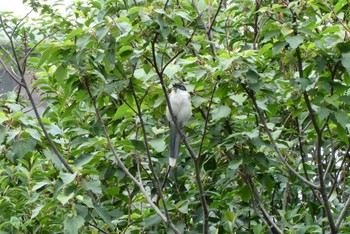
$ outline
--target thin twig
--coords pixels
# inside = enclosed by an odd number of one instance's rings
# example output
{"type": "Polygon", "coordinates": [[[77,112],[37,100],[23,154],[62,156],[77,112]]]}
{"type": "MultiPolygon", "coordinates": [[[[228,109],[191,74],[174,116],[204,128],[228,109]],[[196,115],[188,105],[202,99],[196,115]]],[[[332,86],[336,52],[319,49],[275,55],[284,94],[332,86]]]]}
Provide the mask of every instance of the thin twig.
{"type": "Polygon", "coordinates": [[[87,224],[95,228],[100,232],[106,234],[110,233],[100,228],[96,225],[91,223],[89,223],[87,224]]]}
{"type": "Polygon", "coordinates": [[[211,33],[213,26],[214,22],[215,22],[218,15],[222,7],[223,0],[220,0],[219,4],[218,2],[218,8],[212,20],[211,21],[211,22],[209,26],[208,31],[207,33],[211,33]]]}
{"type": "Polygon", "coordinates": [[[201,154],[204,141],[206,136],[208,123],[209,123],[209,117],[211,109],[211,108],[213,101],[215,92],[217,88],[218,84],[216,84],[213,89],[209,102],[208,109],[207,107],[207,112],[205,116],[205,123],[203,132],[202,137],[200,144],[198,153],[197,158],[198,161],[201,156],[201,154]]]}
{"type": "Polygon", "coordinates": [[[24,75],[21,68],[19,58],[18,60],[17,51],[16,53],[15,48],[16,48],[13,41],[13,36],[12,38],[14,31],[11,36],[6,30],[5,25],[1,16],[0,17],[0,22],[3,28],[3,30],[5,34],[9,40],[11,45],[11,48],[13,52],[14,58],[16,62],[17,63],[15,63],[19,72],[22,78],[23,75],[24,77],[24,75]]]}
{"type": "Polygon", "coordinates": [[[335,225],[335,226],[337,230],[341,227],[340,226],[344,219],[346,214],[347,214],[348,210],[350,206],[350,195],[344,205],[343,209],[341,211],[337,221],[335,225]]]}
{"type": "Polygon", "coordinates": [[[155,180],[156,189],[158,194],[162,200],[163,202],[164,211],[167,218],[169,221],[169,216],[168,211],[165,200],[163,195],[158,176],[157,175],[154,170],[150,151],[148,145],[148,138],[146,132],[145,123],[144,123],[141,109],[141,105],[136,95],[135,90],[133,84],[133,76],[132,74],[130,81],[130,86],[132,93],[132,97],[133,95],[136,104],[137,112],[141,126],[143,137],[143,139],[145,147],[148,160],[148,165],[154,180],[155,180]]]}
{"type": "Polygon", "coordinates": [[[0,62],[5,71],[10,75],[10,76],[18,85],[23,86],[23,83],[21,82],[21,78],[16,74],[9,69],[1,58],[0,57],[0,62]]]}
{"type": "Polygon", "coordinates": [[[284,233],[277,225],[267,211],[262,201],[258,192],[255,187],[253,180],[247,175],[244,177],[246,177],[245,180],[248,185],[253,193],[254,196],[256,201],[258,202],[260,209],[263,214],[263,216],[268,224],[278,233],[282,234],[284,233]]]}
{"type": "Polygon", "coordinates": [[[342,19],[339,18],[334,9],[332,5],[330,4],[328,4],[329,7],[339,23],[340,23],[347,32],[350,33],[350,29],[347,27],[348,26],[344,24],[342,19]]]}

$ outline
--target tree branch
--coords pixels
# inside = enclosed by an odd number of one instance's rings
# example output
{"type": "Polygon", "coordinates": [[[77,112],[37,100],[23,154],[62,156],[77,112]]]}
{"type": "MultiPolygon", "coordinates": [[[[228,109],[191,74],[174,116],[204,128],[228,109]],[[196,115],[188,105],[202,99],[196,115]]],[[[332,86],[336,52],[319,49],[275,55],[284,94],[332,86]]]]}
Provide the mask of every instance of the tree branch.
{"type": "Polygon", "coordinates": [[[267,211],[262,201],[258,192],[255,187],[254,183],[251,178],[247,175],[245,175],[245,180],[251,190],[252,191],[256,201],[258,202],[259,206],[264,218],[268,224],[270,226],[271,226],[274,231],[281,234],[285,233],[277,226],[277,225],[267,211]]]}
{"type": "Polygon", "coordinates": [[[346,214],[347,213],[349,208],[350,208],[350,195],[344,205],[343,209],[342,209],[337,221],[335,225],[337,231],[340,227],[340,226],[344,219],[346,214]]]}
{"type": "Polygon", "coordinates": [[[151,198],[143,186],[143,184],[138,181],[129,171],[124,164],[121,159],[118,155],[110,138],[107,130],[99,110],[97,107],[96,103],[96,99],[92,94],[90,90],[87,78],[84,78],[84,83],[87,89],[89,95],[92,101],[93,106],[95,110],[95,112],[100,123],[104,134],[106,138],[113,155],[117,161],[119,166],[128,177],[134,182],[136,186],[138,186],[140,190],[150,205],[155,211],[169,227],[170,228],[176,233],[180,233],[179,231],[169,218],[167,218],[153,202],[151,198]]]}
{"type": "MultiPolygon", "coordinates": [[[[202,183],[200,176],[200,170],[198,161],[195,159],[197,158],[193,151],[192,147],[189,144],[187,139],[185,135],[180,127],[177,122],[174,122],[175,125],[181,137],[183,142],[191,156],[193,161],[194,161],[195,171],[196,180],[199,192],[201,202],[203,209],[204,222],[203,223],[203,233],[206,234],[209,232],[209,211],[202,183]]],[[[153,64],[161,84],[162,89],[165,96],[167,105],[172,119],[176,119],[173,117],[175,116],[169,99],[165,84],[164,83],[164,78],[163,76],[164,68],[160,69],[157,65],[156,58],[156,53],[155,44],[157,40],[157,34],[156,34],[153,41],[152,42],[152,46],[153,64]]]]}
{"type": "MultiPolygon", "coordinates": [[[[320,185],[319,189],[323,202],[324,207],[329,223],[330,229],[333,234],[337,233],[337,229],[334,222],[333,217],[328,198],[323,173],[322,154],[321,150],[323,141],[322,136],[322,132],[324,127],[320,128],[316,120],[313,108],[312,108],[310,99],[306,91],[304,89],[303,95],[309,114],[311,120],[317,135],[316,146],[316,155],[317,165],[318,177],[320,185]]],[[[300,49],[299,45],[296,49],[297,63],[297,67],[299,74],[299,78],[303,80],[303,69],[300,49]]],[[[296,25],[297,19],[295,12],[291,9],[293,23],[296,25]]],[[[293,34],[297,35],[296,28],[293,34]]]]}
{"type": "Polygon", "coordinates": [[[254,107],[257,112],[260,119],[267,134],[269,139],[273,146],[277,154],[281,160],[284,165],[298,178],[304,183],[315,189],[319,190],[320,186],[313,183],[306,179],[302,176],[292,167],[289,164],[284,157],[276,143],[272,136],[272,135],[268,127],[265,119],[257,104],[255,96],[252,90],[249,90],[244,84],[243,86],[246,91],[246,92],[252,101],[254,107]]]}
{"type": "Polygon", "coordinates": [[[141,109],[141,105],[138,100],[135,91],[133,84],[133,73],[130,80],[130,87],[136,104],[137,112],[141,126],[143,135],[143,139],[148,159],[148,162],[149,168],[154,179],[158,195],[159,195],[163,202],[164,211],[167,218],[169,221],[169,216],[168,211],[164,197],[162,191],[158,176],[157,175],[154,170],[150,151],[148,145],[148,141],[145,127],[145,123],[144,123],[142,114],[141,109]]]}

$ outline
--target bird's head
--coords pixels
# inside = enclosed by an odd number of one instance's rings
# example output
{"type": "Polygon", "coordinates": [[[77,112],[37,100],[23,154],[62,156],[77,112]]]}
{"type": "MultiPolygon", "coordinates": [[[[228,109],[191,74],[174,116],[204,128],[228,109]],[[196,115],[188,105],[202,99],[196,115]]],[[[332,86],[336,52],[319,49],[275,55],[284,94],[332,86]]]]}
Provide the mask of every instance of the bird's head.
{"type": "Polygon", "coordinates": [[[186,89],[184,85],[180,83],[175,83],[174,85],[173,83],[173,88],[176,92],[177,90],[178,89],[185,91],[186,91],[186,89]]]}

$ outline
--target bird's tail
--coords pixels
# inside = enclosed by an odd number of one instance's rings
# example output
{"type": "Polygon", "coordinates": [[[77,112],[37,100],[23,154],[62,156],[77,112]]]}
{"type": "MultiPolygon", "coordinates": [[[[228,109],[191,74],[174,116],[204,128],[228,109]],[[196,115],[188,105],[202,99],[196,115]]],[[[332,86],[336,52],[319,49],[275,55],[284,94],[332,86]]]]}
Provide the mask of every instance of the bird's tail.
{"type": "Polygon", "coordinates": [[[181,136],[176,127],[174,124],[171,124],[170,128],[169,147],[169,165],[174,168],[176,161],[177,156],[178,158],[180,146],[181,140],[181,136]]]}

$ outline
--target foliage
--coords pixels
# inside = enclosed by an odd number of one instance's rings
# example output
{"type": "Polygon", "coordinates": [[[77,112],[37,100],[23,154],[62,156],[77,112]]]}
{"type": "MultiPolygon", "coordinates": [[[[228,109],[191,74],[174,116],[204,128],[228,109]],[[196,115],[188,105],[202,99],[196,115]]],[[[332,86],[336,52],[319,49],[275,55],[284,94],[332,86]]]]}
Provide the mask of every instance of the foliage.
{"type": "Polygon", "coordinates": [[[348,1],[255,1],[249,0],[227,1],[110,1],[97,0],[93,1],[79,1],[69,7],[67,15],[60,15],[54,6],[35,1],[28,2],[40,14],[40,18],[17,19],[8,14],[1,16],[2,36],[11,42],[11,49],[1,46],[2,65],[31,98],[31,88],[40,91],[43,100],[50,102],[42,116],[30,117],[22,111],[27,104],[19,93],[9,93],[0,100],[0,161],[1,169],[0,230],[10,233],[24,232],[55,233],[113,232],[190,233],[295,233],[348,232],[350,223],[348,212],[350,201],[348,190],[349,145],[350,31],[348,1]],[[178,81],[183,82],[192,95],[193,115],[185,130],[184,144],[176,167],[170,169],[169,176],[164,188],[160,189],[167,175],[168,163],[166,146],[168,129],[164,114],[167,101],[167,87],[178,81]],[[30,85],[25,76],[29,70],[35,72],[30,85]]]}

